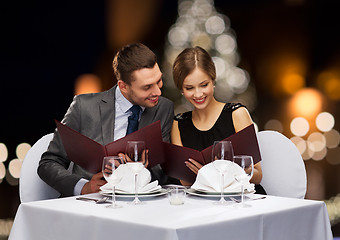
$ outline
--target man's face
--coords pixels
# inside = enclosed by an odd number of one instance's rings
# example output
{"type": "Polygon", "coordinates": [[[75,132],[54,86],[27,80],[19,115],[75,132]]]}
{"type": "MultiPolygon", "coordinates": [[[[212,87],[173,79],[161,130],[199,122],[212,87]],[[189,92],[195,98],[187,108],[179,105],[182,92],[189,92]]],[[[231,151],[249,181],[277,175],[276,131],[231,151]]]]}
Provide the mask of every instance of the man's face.
{"type": "Polygon", "coordinates": [[[132,80],[130,85],[127,84],[120,80],[119,86],[123,94],[132,104],[147,107],[155,107],[158,103],[158,99],[161,94],[161,89],[163,85],[162,78],[162,74],[157,63],[156,63],[153,68],[145,68],[137,70],[132,73],[132,80]]]}

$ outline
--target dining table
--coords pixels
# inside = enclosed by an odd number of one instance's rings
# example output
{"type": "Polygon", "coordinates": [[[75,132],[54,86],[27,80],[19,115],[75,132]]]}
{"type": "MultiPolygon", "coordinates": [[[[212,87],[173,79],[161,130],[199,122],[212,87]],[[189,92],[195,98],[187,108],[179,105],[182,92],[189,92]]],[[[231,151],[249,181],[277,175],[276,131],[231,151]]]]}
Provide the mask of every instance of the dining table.
{"type": "MultiPolygon", "coordinates": [[[[246,200],[248,207],[242,207],[227,197],[229,204],[225,205],[216,204],[219,198],[215,196],[188,194],[183,205],[171,205],[166,193],[154,196],[143,196],[139,198],[145,203],[141,205],[134,205],[128,204],[133,200],[133,196],[117,196],[117,203],[123,207],[114,209],[105,207],[111,203],[97,204],[93,201],[85,201],[77,200],[77,196],[30,202],[20,204],[16,214],[9,238],[11,240],[51,240],[70,239],[74,240],[97,239],[179,240],[194,240],[229,239],[244,240],[329,240],[333,239],[327,208],[323,201],[290,198],[266,195],[265,198],[257,194],[249,194],[246,200]]],[[[84,196],[97,199],[103,198],[101,194],[95,193],[84,196]]]]}

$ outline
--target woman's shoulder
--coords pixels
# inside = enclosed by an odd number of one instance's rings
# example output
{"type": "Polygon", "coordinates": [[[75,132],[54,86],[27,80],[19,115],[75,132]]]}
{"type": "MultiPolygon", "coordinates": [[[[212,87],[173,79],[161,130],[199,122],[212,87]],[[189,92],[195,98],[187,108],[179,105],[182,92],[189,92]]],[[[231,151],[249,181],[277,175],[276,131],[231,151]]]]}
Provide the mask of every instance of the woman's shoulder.
{"type": "Polygon", "coordinates": [[[187,119],[191,119],[192,113],[193,112],[190,111],[186,112],[177,114],[174,118],[176,121],[182,121],[187,119]]]}
{"type": "Polygon", "coordinates": [[[236,110],[241,107],[245,107],[243,104],[239,103],[226,103],[223,109],[224,111],[228,111],[232,112],[236,110]]]}

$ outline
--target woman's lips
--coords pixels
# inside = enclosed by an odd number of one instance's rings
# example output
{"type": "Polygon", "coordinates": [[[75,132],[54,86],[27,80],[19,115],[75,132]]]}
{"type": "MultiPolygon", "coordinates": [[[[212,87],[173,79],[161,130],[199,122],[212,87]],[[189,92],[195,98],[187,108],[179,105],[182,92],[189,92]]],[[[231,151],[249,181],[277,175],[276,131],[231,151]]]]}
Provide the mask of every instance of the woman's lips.
{"type": "Polygon", "coordinates": [[[205,102],[206,98],[205,96],[204,98],[198,99],[194,99],[194,102],[198,104],[203,104],[205,102]]]}

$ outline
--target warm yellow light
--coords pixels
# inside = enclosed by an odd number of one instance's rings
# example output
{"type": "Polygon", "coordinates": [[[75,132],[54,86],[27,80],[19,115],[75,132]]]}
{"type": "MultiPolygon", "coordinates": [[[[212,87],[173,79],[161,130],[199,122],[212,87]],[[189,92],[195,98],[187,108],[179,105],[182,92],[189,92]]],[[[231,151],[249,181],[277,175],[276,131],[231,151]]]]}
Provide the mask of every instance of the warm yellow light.
{"type": "Polygon", "coordinates": [[[297,92],[293,97],[291,101],[290,108],[294,113],[296,116],[300,116],[304,117],[308,119],[313,117],[322,110],[322,97],[321,93],[314,89],[309,88],[305,88],[297,92]]]}
{"type": "Polygon", "coordinates": [[[324,91],[328,97],[334,100],[339,100],[340,98],[340,75],[338,71],[336,70],[332,70],[323,72],[318,76],[317,81],[318,87],[324,91]]]}
{"type": "Polygon", "coordinates": [[[293,94],[299,90],[305,87],[305,80],[301,75],[294,73],[290,73],[292,74],[286,74],[282,79],[282,85],[283,89],[282,90],[289,94],[293,94]]]}
{"type": "Polygon", "coordinates": [[[100,80],[96,75],[92,74],[83,74],[76,79],[75,86],[75,95],[83,94],[88,93],[96,93],[101,91],[101,84],[100,80]]]}
{"type": "Polygon", "coordinates": [[[336,78],[330,78],[325,84],[325,91],[328,96],[332,99],[335,100],[339,100],[340,98],[340,79],[336,78]]]}
{"type": "Polygon", "coordinates": [[[290,125],[290,129],[293,134],[300,137],[306,135],[308,132],[310,127],[308,122],[305,118],[301,117],[297,117],[292,120],[290,125]]]}

